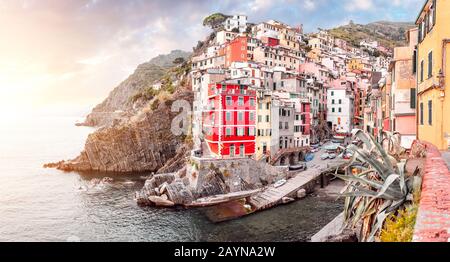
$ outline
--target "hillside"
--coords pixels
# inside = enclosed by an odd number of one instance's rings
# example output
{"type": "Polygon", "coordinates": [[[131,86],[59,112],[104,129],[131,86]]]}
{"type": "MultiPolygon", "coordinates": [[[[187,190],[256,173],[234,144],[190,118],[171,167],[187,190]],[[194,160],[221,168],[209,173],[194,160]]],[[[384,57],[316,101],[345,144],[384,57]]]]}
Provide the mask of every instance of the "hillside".
{"type": "Polygon", "coordinates": [[[124,81],[111,91],[109,95],[103,102],[96,106],[86,118],[84,125],[91,126],[101,126],[111,124],[115,119],[119,119],[129,117],[135,114],[144,105],[142,100],[138,101],[129,98],[146,90],[148,91],[154,83],[162,80],[170,70],[176,66],[172,62],[177,58],[181,57],[187,59],[191,54],[191,53],[178,50],[171,51],[171,53],[157,56],[149,61],[138,66],[134,73],[132,74],[124,81]],[[135,103],[137,102],[142,102],[139,104],[135,103]]]}
{"type": "Polygon", "coordinates": [[[345,40],[354,46],[358,47],[361,40],[374,40],[378,41],[382,45],[391,48],[405,44],[405,32],[410,28],[414,27],[414,23],[404,22],[398,22],[378,21],[380,22],[375,22],[364,25],[352,23],[352,22],[347,25],[331,29],[329,31],[332,35],[341,39],[345,40]]]}

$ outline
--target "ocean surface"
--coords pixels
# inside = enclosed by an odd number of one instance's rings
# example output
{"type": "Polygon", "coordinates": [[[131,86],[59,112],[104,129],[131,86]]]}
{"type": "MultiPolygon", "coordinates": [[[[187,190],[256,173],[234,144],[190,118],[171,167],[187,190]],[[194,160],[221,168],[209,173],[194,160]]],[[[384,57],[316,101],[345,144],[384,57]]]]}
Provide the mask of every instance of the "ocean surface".
{"type": "Polygon", "coordinates": [[[17,119],[2,119],[0,126],[0,241],[305,241],[335,217],[342,209],[342,203],[328,197],[320,196],[312,196],[288,205],[278,207],[237,220],[216,224],[209,221],[203,209],[172,209],[142,208],[137,206],[133,199],[134,193],[142,187],[146,174],[140,174],[123,176],[100,174],[68,172],[42,168],[42,164],[75,157],[82,150],[86,136],[95,129],[84,127],[77,127],[73,124],[82,118],[37,116],[17,119]],[[95,184],[94,180],[105,176],[114,177],[114,182],[110,185],[95,184]]]}

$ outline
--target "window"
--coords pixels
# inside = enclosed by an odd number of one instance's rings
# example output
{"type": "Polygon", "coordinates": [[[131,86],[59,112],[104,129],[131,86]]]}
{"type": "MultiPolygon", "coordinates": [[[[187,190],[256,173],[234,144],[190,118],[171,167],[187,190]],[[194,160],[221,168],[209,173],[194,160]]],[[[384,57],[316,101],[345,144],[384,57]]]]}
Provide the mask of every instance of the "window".
{"type": "Polygon", "coordinates": [[[244,115],[243,117],[244,113],[242,112],[238,112],[238,121],[243,121],[244,119],[244,115]]]}
{"type": "Polygon", "coordinates": [[[258,115],[258,123],[261,123],[262,121],[262,116],[260,115],[258,115]]]}
{"type": "Polygon", "coordinates": [[[243,106],[244,104],[244,98],[243,97],[239,97],[238,100],[238,104],[239,106],[243,106]]]}
{"type": "Polygon", "coordinates": [[[417,70],[417,50],[414,50],[413,54],[413,58],[412,65],[413,63],[412,73],[415,74],[416,74],[417,70]]]}
{"type": "Polygon", "coordinates": [[[420,82],[423,82],[424,80],[424,62],[422,59],[420,67],[420,82]]]}
{"type": "Polygon", "coordinates": [[[232,136],[231,131],[232,133],[231,128],[226,128],[226,136],[231,136],[231,134],[232,136]]]}
{"type": "Polygon", "coordinates": [[[250,129],[249,127],[249,136],[255,136],[255,128],[251,127],[250,129]]]}
{"type": "Polygon", "coordinates": [[[231,121],[232,120],[231,113],[232,112],[226,112],[226,121],[231,121]]]}
{"type": "Polygon", "coordinates": [[[289,129],[289,123],[287,122],[285,122],[285,129],[289,129]]]}
{"type": "Polygon", "coordinates": [[[335,104],[335,100],[333,98],[332,100],[332,104],[335,104]]]}
{"type": "Polygon", "coordinates": [[[270,103],[266,103],[266,109],[269,110],[270,108],[270,103]]]}
{"type": "Polygon", "coordinates": [[[268,115],[266,115],[266,122],[269,123],[270,121],[270,116],[268,115]]]}
{"type": "Polygon", "coordinates": [[[226,105],[231,106],[232,104],[232,98],[229,96],[227,96],[226,99],[226,105]]]}
{"type": "Polygon", "coordinates": [[[258,109],[261,110],[262,110],[262,103],[258,103],[258,109]]]}
{"type": "Polygon", "coordinates": [[[432,51],[430,51],[428,55],[428,78],[431,78],[432,76],[432,72],[433,56],[432,51]]]}
{"type": "Polygon", "coordinates": [[[331,96],[334,96],[334,91],[331,91],[331,96]]]}
{"type": "Polygon", "coordinates": [[[250,98],[250,106],[252,106],[252,108],[255,104],[255,99],[254,98],[250,98]]]}
{"type": "Polygon", "coordinates": [[[416,90],[415,88],[411,88],[410,91],[410,107],[411,109],[415,109],[416,107],[416,90]]]}
{"type": "Polygon", "coordinates": [[[342,111],[341,107],[340,109],[339,107],[338,112],[341,113],[342,111]]]}
{"type": "Polygon", "coordinates": [[[241,127],[236,130],[238,131],[237,134],[239,136],[244,136],[244,129],[245,128],[241,127]]]}
{"type": "Polygon", "coordinates": [[[342,99],[339,99],[339,104],[342,104],[342,99]]]}
{"type": "Polygon", "coordinates": [[[431,125],[432,125],[432,102],[430,99],[428,102],[428,124],[431,125]]]}
{"type": "Polygon", "coordinates": [[[282,129],[283,127],[283,123],[281,122],[279,122],[279,129],[282,129]]]}
{"type": "Polygon", "coordinates": [[[254,112],[250,112],[249,115],[249,121],[254,121],[255,117],[254,119],[255,116],[255,113],[254,112]]]}
{"type": "Polygon", "coordinates": [[[423,103],[420,103],[420,125],[424,125],[424,107],[423,103]]]}
{"type": "Polygon", "coordinates": [[[335,108],[332,108],[332,112],[334,113],[335,112],[335,108]]]}

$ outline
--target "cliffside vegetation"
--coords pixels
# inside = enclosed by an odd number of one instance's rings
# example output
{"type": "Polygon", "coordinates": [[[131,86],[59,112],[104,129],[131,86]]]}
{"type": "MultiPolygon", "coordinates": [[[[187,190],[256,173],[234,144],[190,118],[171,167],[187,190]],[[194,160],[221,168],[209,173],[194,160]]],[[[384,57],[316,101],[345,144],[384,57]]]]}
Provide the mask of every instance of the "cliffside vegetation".
{"type": "Polygon", "coordinates": [[[347,25],[342,26],[335,28],[329,30],[330,34],[336,37],[344,40],[348,42],[355,47],[359,47],[361,40],[367,40],[378,41],[382,45],[389,48],[395,48],[393,47],[404,45],[406,40],[405,35],[406,31],[411,28],[415,25],[412,23],[379,21],[365,25],[357,24],[351,22],[347,25]]]}
{"type": "Polygon", "coordinates": [[[175,50],[170,53],[165,55],[160,55],[143,64],[139,65],[133,74],[132,74],[124,81],[120,85],[113,89],[107,98],[93,109],[86,119],[84,125],[91,126],[103,126],[111,124],[115,121],[128,118],[136,114],[144,106],[146,102],[150,101],[159,91],[153,88],[153,85],[158,83],[165,84],[164,88],[172,93],[174,90],[173,83],[177,77],[186,72],[189,63],[185,62],[189,59],[191,53],[178,50],[175,50]],[[183,64],[174,64],[175,60],[179,62],[183,59],[183,64]],[[168,79],[172,81],[162,81],[168,79]]]}

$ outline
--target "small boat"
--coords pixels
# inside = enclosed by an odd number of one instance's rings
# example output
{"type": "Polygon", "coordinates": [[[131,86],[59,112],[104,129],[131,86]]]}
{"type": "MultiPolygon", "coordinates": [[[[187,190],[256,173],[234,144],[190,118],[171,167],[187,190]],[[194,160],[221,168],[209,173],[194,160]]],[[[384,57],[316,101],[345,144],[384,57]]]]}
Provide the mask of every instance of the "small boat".
{"type": "Polygon", "coordinates": [[[289,171],[303,171],[307,169],[307,168],[306,164],[302,163],[303,164],[294,165],[290,165],[289,167],[289,171]]]}
{"type": "Polygon", "coordinates": [[[275,189],[276,188],[283,186],[287,181],[288,180],[282,179],[278,181],[274,184],[275,189]]]}
{"type": "Polygon", "coordinates": [[[329,158],[329,154],[327,153],[323,154],[319,157],[323,160],[325,160],[329,158]]]}

